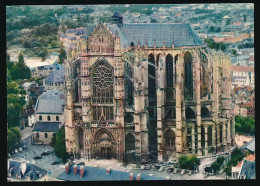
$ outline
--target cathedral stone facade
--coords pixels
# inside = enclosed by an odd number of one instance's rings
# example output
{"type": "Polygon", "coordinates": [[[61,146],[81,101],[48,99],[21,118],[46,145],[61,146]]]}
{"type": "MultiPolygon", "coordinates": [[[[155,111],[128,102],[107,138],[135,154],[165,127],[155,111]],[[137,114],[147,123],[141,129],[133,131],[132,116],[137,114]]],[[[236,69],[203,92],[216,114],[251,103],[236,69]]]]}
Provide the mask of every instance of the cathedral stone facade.
{"type": "Polygon", "coordinates": [[[87,24],[85,36],[79,39],[76,46],[70,48],[67,52],[67,60],[65,63],[66,87],[65,126],[67,152],[86,159],[97,158],[109,159],[115,158],[121,161],[139,163],[151,160],[167,161],[182,154],[196,154],[200,156],[205,156],[229,149],[234,144],[234,118],[230,115],[231,99],[231,83],[230,58],[227,54],[207,48],[193,30],[189,24],[123,24],[123,17],[115,12],[112,23],[100,23],[96,25],[87,24]]]}

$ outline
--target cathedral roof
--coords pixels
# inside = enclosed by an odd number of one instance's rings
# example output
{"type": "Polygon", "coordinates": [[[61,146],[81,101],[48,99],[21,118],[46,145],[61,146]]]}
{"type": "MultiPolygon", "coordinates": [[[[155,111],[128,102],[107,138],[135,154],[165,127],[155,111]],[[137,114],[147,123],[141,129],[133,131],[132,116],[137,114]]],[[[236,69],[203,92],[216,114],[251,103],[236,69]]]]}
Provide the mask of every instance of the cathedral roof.
{"type": "Polygon", "coordinates": [[[172,47],[172,46],[174,42],[174,46],[178,47],[183,46],[197,46],[202,45],[202,43],[200,39],[195,33],[189,24],[124,24],[122,28],[123,31],[128,38],[129,46],[132,41],[136,47],[138,43],[139,40],[141,46],[144,46],[146,41],[147,41],[147,46],[149,47],[153,47],[154,45],[154,41],[156,42],[156,46],[158,47],[162,47],[164,41],[166,47],[172,47]]]}
{"type": "Polygon", "coordinates": [[[32,131],[35,132],[57,132],[59,129],[59,124],[60,126],[61,122],[36,122],[32,131]]]}
{"type": "MultiPolygon", "coordinates": [[[[202,42],[191,27],[190,24],[124,24],[121,29],[115,24],[105,24],[108,28],[114,35],[117,30],[120,37],[121,45],[122,47],[126,47],[131,45],[132,42],[136,47],[140,42],[140,46],[145,46],[147,41],[147,47],[153,47],[155,42],[157,47],[163,47],[164,41],[166,47],[170,47],[174,44],[175,47],[188,46],[198,46],[202,45],[202,42]]],[[[86,28],[86,37],[89,37],[93,31],[96,26],[92,24],[88,24],[86,28]]]]}

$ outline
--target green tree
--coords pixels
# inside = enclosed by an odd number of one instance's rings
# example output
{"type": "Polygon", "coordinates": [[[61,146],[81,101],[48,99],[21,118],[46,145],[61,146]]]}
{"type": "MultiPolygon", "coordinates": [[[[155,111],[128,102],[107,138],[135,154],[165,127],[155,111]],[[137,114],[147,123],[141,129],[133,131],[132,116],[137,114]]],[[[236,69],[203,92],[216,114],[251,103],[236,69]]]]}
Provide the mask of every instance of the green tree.
{"type": "Polygon", "coordinates": [[[8,152],[12,152],[11,151],[17,143],[18,144],[21,140],[21,135],[20,130],[16,127],[14,127],[7,130],[7,148],[8,152]]]}
{"type": "Polygon", "coordinates": [[[200,161],[197,157],[196,155],[183,155],[179,157],[179,161],[178,162],[180,166],[182,169],[186,169],[193,170],[195,166],[199,166],[200,165],[200,161]]]}
{"type": "Polygon", "coordinates": [[[66,58],[66,52],[62,44],[61,43],[60,51],[59,60],[59,64],[62,64],[66,58]]]}
{"type": "Polygon", "coordinates": [[[26,65],[24,61],[24,58],[22,54],[20,53],[18,57],[18,61],[17,63],[13,65],[13,67],[10,72],[11,76],[13,80],[24,79],[29,79],[31,77],[31,73],[29,68],[26,65]]]}
{"type": "Polygon", "coordinates": [[[157,20],[153,18],[151,19],[151,23],[157,23],[157,20]]]}
{"type": "Polygon", "coordinates": [[[221,28],[219,27],[214,31],[217,32],[221,32],[221,28]]]}
{"type": "Polygon", "coordinates": [[[208,31],[209,32],[215,32],[215,27],[213,26],[211,26],[208,31]]]}
{"type": "Polygon", "coordinates": [[[233,56],[237,56],[237,51],[235,49],[231,49],[230,52],[233,56]]]}
{"type": "Polygon", "coordinates": [[[245,22],[247,22],[247,17],[245,13],[243,16],[244,23],[245,22]]]}
{"type": "Polygon", "coordinates": [[[226,25],[230,25],[231,23],[231,21],[229,17],[226,21],[226,25]]]}
{"type": "Polygon", "coordinates": [[[53,133],[53,137],[52,137],[50,145],[53,147],[55,146],[56,142],[56,133],[53,133]]]}
{"type": "Polygon", "coordinates": [[[54,151],[56,155],[64,160],[66,160],[68,156],[68,153],[66,152],[65,137],[65,130],[64,125],[58,132],[56,135],[56,142],[54,146],[54,151]]]}
{"type": "Polygon", "coordinates": [[[216,162],[214,162],[211,166],[211,167],[213,170],[216,175],[217,170],[218,172],[220,168],[220,164],[216,162]]]}

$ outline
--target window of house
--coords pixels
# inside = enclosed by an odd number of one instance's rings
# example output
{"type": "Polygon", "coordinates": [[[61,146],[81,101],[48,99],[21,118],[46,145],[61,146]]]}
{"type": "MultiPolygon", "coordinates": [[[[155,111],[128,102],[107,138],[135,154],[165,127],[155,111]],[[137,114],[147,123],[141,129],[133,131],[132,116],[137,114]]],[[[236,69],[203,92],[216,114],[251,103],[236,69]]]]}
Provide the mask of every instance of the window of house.
{"type": "Polygon", "coordinates": [[[45,133],[45,138],[48,138],[48,133],[45,133]]]}
{"type": "Polygon", "coordinates": [[[50,116],[47,117],[48,121],[52,120],[51,119],[50,116]]]}
{"type": "Polygon", "coordinates": [[[36,137],[39,138],[39,133],[36,133],[36,137]]]}
{"type": "Polygon", "coordinates": [[[56,121],[59,121],[59,116],[56,116],[56,121]]]}
{"type": "Polygon", "coordinates": [[[40,122],[42,120],[42,116],[40,114],[39,118],[40,122]]]}

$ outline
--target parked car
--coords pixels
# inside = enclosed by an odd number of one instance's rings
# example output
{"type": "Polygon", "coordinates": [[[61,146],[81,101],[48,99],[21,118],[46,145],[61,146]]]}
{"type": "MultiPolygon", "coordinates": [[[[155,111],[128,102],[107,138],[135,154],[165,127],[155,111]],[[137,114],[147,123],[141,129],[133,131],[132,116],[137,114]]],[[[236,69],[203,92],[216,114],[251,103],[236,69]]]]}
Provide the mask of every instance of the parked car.
{"type": "Polygon", "coordinates": [[[50,155],[51,153],[51,151],[47,150],[45,151],[40,155],[42,156],[46,155],[50,155]]]}
{"type": "Polygon", "coordinates": [[[157,164],[158,165],[154,165],[152,170],[153,170],[157,171],[161,166],[157,164]]]}
{"type": "Polygon", "coordinates": [[[174,169],[173,167],[169,167],[167,170],[167,173],[172,173],[174,169]]]}
{"type": "Polygon", "coordinates": [[[151,168],[151,166],[152,165],[149,164],[145,165],[145,169],[148,170],[152,169],[151,168]]]}
{"type": "Polygon", "coordinates": [[[57,161],[54,161],[50,164],[53,165],[61,164],[61,163],[57,161]]]}
{"type": "Polygon", "coordinates": [[[165,166],[161,166],[157,171],[161,172],[165,170],[165,166]]]}
{"type": "Polygon", "coordinates": [[[81,165],[85,166],[85,163],[83,162],[81,162],[76,165],[81,165]]]}
{"type": "Polygon", "coordinates": [[[184,170],[183,168],[180,173],[180,175],[184,175],[186,172],[185,168],[184,170]]]}
{"type": "Polygon", "coordinates": [[[18,151],[21,152],[23,151],[22,147],[19,147],[18,151]]]}
{"type": "Polygon", "coordinates": [[[42,157],[38,155],[37,155],[32,159],[41,159],[42,157]]]}
{"type": "Polygon", "coordinates": [[[18,153],[18,150],[16,149],[13,151],[16,153],[18,153]]]}

